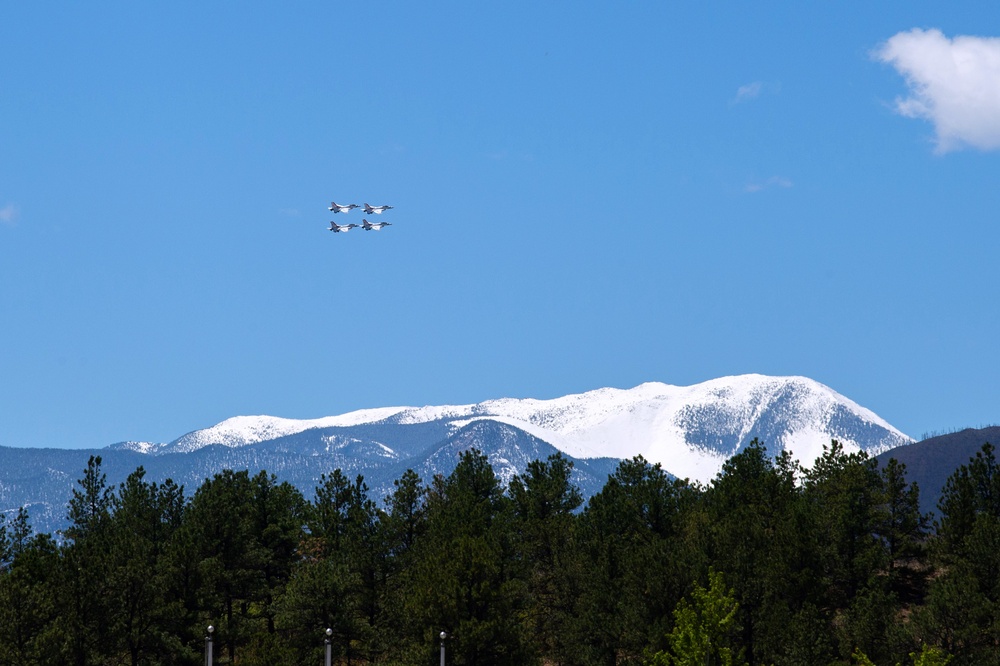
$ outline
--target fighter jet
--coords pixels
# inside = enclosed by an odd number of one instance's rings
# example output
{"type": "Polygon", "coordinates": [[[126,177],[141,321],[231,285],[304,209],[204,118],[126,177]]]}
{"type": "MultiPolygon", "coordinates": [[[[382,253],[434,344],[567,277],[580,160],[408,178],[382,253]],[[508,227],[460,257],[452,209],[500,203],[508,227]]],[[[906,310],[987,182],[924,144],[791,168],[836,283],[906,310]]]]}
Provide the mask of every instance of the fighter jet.
{"type": "Polygon", "coordinates": [[[336,233],[345,232],[345,233],[358,226],[357,224],[352,223],[344,225],[338,225],[331,221],[329,230],[336,233]]]}
{"type": "Polygon", "coordinates": [[[391,226],[391,224],[387,222],[383,222],[371,223],[366,220],[368,219],[363,219],[362,226],[364,230],[374,230],[378,231],[387,226],[391,226]]]}
{"type": "Polygon", "coordinates": [[[366,203],[364,203],[364,212],[367,214],[380,214],[385,211],[393,208],[393,206],[386,205],[373,207],[366,203]]]}
{"type": "Polygon", "coordinates": [[[331,202],[329,210],[335,213],[347,213],[351,210],[359,207],[357,204],[341,205],[336,204],[335,202],[331,202]]]}

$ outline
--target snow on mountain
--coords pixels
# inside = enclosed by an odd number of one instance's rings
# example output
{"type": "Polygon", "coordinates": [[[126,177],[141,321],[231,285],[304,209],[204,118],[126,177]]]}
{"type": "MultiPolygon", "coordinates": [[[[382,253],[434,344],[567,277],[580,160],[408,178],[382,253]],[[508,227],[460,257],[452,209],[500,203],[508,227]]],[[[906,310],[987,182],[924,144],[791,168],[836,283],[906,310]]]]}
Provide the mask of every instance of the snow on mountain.
{"type": "Polygon", "coordinates": [[[403,408],[376,408],[355,411],[340,415],[307,420],[299,420],[268,416],[239,416],[230,418],[212,427],[191,432],[165,446],[163,451],[180,452],[189,452],[210,445],[222,445],[232,447],[243,446],[295,434],[309,429],[336,426],[350,426],[381,421],[399,412],[403,408]]]}
{"type": "Polygon", "coordinates": [[[119,450],[126,450],[144,454],[154,454],[162,450],[165,445],[151,442],[125,441],[114,444],[108,448],[119,450]]]}
{"type": "Polygon", "coordinates": [[[863,449],[872,455],[913,441],[878,416],[822,384],[804,377],[771,377],[758,374],[720,378],[684,388],[652,381],[628,390],[606,388],[550,400],[504,399],[457,407],[429,407],[399,411],[391,420],[405,423],[444,418],[456,419],[456,425],[480,418],[492,418],[520,428],[572,456],[583,459],[598,457],[628,458],[640,455],[678,476],[706,482],[714,477],[728,458],[757,437],[774,453],[785,449],[808,467],[822,452],[822,448],[836,437],[848,452],[863,449]]]}
{"type": "Polygon", "coordinates": [[[808,378],[744,375],[717,379],[686,387],[650,382],[631,389],[604,388],[548,400],[507,398],[456,406],[394,407],[362,410],[308,421],[262,416],[234,417],[208,429],[192,432],[166,446],[167,450],[190,451],[213,444],[236,447],[323,427],[386,423],[413,424],[444,420],[455,430],[475,421],[487,419],[516,427],[575,458],[630,458],[640,454],[677,476],[707,483],[719,472],[725,461],[757,436],[773,454],[785,449],[808,467],[834,437],[850,452],[862,449],[873,455],[912,441],[875,414],[823,385],[808,378]]]}

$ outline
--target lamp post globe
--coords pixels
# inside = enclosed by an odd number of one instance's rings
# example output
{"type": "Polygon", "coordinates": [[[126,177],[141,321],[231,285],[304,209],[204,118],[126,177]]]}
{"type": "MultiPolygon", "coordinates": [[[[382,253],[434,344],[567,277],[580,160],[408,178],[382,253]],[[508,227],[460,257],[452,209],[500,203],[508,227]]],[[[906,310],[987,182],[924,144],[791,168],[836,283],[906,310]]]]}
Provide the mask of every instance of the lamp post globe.
{"type": "Polygon", "coordinates": [[[205,647],[205,662],[206,666],[213,666],[214,662],[213,649],[213,640],[212,635],[215,629],[213,625],[207,625],[207,633],[205,639],[206,646],[205,647]]]}

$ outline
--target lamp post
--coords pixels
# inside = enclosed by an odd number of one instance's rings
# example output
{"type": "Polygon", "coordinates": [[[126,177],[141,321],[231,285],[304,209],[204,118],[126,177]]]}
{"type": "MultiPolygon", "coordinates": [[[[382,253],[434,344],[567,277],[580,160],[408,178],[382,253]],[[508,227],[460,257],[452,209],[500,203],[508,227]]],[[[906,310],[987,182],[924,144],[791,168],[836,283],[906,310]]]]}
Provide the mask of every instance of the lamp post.
{"type": "Polygon", "coordinates": [[[214,659],[213,658],[213,640],[212,635],[214,631],[214,626],[210,625],[207,628],[207,633],[205,639],[206,644],[205,653],[205,666],[213,666],[214,659]]]}
{"type": "Polygon", "coordinates": [[[331,666],[332,662],[332,628],[327,628],[325,632],[326,636],[324,641],[325,643],[325,666],[331,666]]]}
{"type": "Polygon", "coordinates": [[[446,631],[441,631],[439,635],[440,639],[440,666],[445,666],[445,640],[447,637],[446,631]]]}

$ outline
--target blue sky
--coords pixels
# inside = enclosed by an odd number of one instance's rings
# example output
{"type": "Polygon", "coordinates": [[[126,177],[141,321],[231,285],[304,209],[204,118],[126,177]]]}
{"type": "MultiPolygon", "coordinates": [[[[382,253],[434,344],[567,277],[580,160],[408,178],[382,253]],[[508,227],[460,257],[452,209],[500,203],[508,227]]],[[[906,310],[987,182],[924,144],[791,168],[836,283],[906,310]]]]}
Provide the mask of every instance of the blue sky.
{"type": "MultiPolygon", "coordinates": [[[[105,3],[76,6],[57,3],[3,3],[0,21],[0,446],[101,447],[124,439],[162,442],[241,413],[311,418],[377,406],[469,403],[496,397],[550,398],[607,386],[628,388],[649,380],[684,385],[741,373],[809,376],[869,408],[909,435],[1000,422],[1000,279],[994,254],[1000,237],[1000,9],[973,2],[817,3],[516,2],[494,3],[105,3]],[[328,233],[330,201],[395,205],[382,232],[328,233]]],[[[336,219],[360,224],[360,210],[336,219]]]]}

